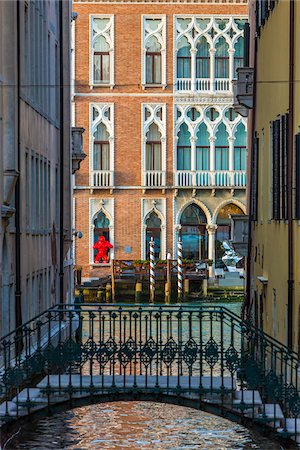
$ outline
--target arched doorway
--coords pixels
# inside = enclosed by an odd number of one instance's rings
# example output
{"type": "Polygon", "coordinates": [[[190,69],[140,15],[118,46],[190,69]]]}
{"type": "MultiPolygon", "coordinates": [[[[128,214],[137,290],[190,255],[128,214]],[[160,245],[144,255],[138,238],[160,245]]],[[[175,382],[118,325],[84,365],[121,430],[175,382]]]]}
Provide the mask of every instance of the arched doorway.
{"type": "Polygon", "coordinates": [[[181,228],[181,233],[183,252],[183,258],[186,259],[198,260],[207,259],[208,255],[208,249],[207,228],[206,230],[207,222],[206,215],[200,207],[193,203],[186,207],[183,212],[180,220],[181,228]]]}
{"type": "Polygon", "coordinates": [[[161,220],[157,214],[153,211],[149,214],[149,215],[146,220],[146,259],[150,260],[150,241],[153,236],[154,239],[155,260],[156,259],[161,259],[161,220]]]}
{"type": "Polygon", "coordinates": [[[222,243],[226,240],[230,239],[231,233],[231,215],[244,215],[244,213],[240,207],[232,203],[229,203],[220,209],[217,218],[217,226],[215,242],[215,247],[216,263],[221,262],[224,255],[224,251],[222,248],[222,243]]]}

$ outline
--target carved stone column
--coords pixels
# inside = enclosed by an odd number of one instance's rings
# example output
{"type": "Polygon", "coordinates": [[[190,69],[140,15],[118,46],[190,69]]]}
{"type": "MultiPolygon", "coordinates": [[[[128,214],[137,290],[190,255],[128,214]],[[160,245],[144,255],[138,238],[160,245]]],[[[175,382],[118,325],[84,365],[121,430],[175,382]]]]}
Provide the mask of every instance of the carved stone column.
{"type": "Polygon", "coordinates": [[[212,278],[214,277],[215,259],[215,234],[217,229],[217,225],[213,224],[209,225],[207,225],[206,230],[207,228],[208,234],[208,259],[212,260],[213,262],[212,266],[209,266],[209,277],[212,278]]]}

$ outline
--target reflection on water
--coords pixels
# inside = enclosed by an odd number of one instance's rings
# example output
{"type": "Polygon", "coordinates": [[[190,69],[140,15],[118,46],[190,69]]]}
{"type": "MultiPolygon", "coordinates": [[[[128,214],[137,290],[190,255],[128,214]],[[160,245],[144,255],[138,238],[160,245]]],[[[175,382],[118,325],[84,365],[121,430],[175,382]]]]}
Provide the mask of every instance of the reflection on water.
{"type": "Polygon", "coordinates": [[[279,445],[264,437],[255,435],[241,426],[220,418],[199,411],[184,407],[164,404],[133,402],[119,402],[78,408],[26,426],[17,442],[12,443],[11,449],[41,450],[72,449],[88,450],[93,449],[163,449],[182,450],[180,449],[227,450],[242,449],[279,450],[283,448],[279,445]]]}

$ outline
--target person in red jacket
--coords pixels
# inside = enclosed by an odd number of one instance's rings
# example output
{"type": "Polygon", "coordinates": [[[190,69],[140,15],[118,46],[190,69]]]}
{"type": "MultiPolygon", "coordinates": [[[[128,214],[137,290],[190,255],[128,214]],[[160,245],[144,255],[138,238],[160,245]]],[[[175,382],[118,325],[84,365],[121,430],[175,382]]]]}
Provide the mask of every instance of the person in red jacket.
{"type": "Polygon", "coordinates": [[[113,248],[113,246],[110,242],[106,240],[104,236],[100,236],[98,240],[93,246],[93,248],[97,250],[97,253],[95,257],[95,263],[99,263],[101,262],[108,263],[108,253],[109,249],[113,248]]]}

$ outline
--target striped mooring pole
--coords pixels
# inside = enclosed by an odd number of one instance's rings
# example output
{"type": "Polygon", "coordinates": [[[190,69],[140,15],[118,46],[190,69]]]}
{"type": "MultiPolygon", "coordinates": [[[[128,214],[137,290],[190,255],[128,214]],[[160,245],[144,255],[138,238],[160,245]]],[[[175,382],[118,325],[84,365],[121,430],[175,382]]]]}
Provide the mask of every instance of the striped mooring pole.
{"type": "Polygon", "coordinates": [[[178,299],[180,300],[182,299],[183,285],[183,278],[182,259],[182,242],[180,237],[178,240],[178,248],[177,252],[178,258],[177,256],[178,274],[178,299]]]}
{"type": "Polygon", "coordinates": [[[153,237],[151,237],[150,244],[150,303],[154,303],[155,291],[155,273],[154,269],[155,263],[154,244],[154,240],[153,237]]]}

